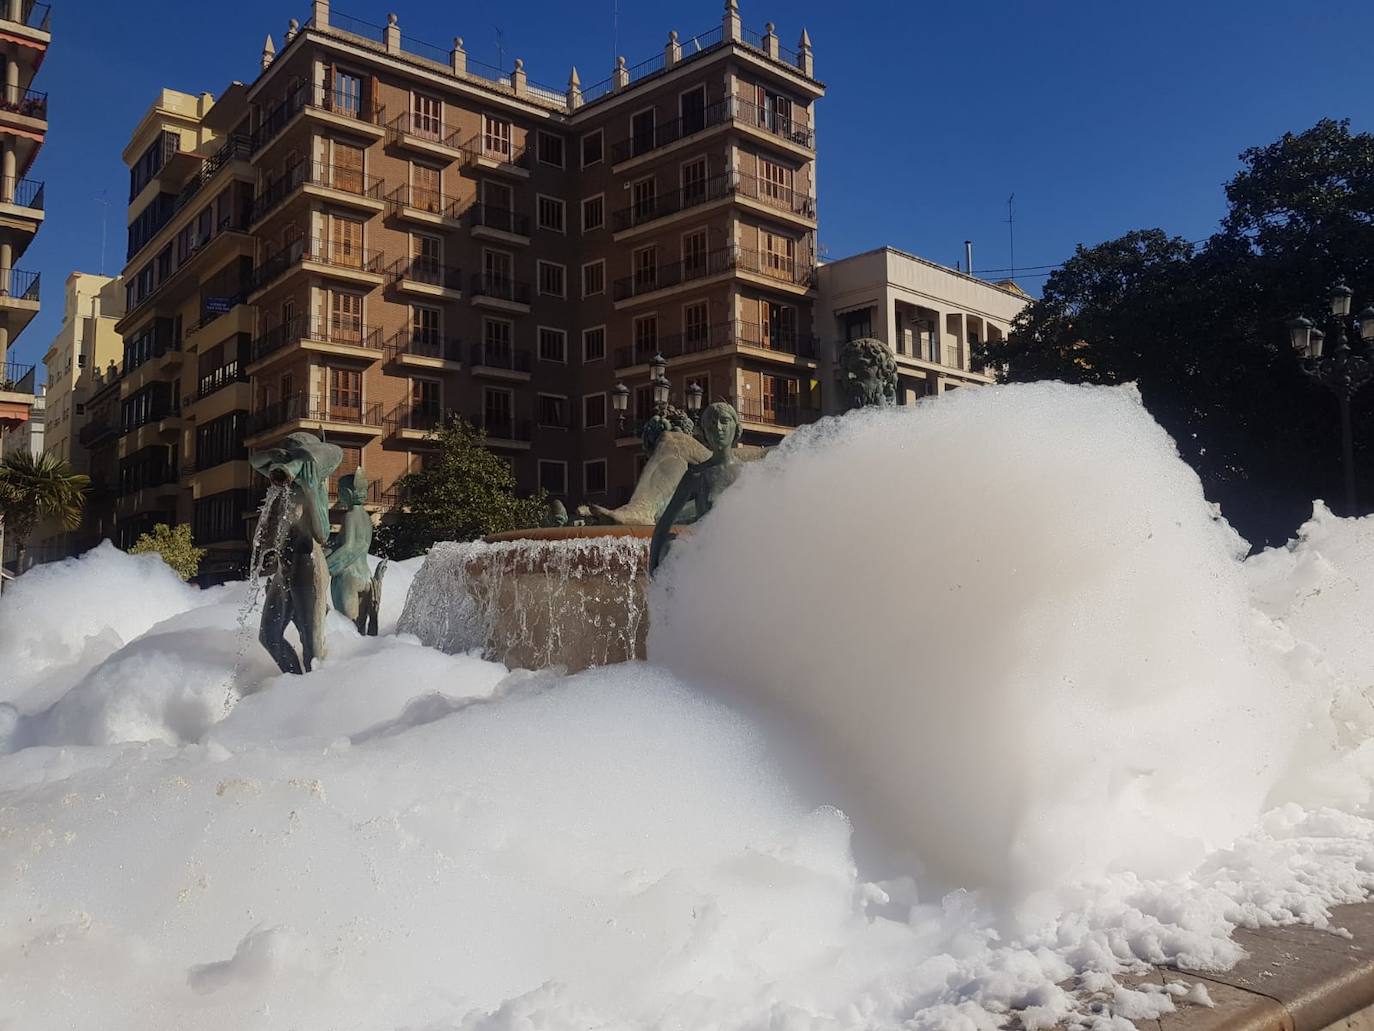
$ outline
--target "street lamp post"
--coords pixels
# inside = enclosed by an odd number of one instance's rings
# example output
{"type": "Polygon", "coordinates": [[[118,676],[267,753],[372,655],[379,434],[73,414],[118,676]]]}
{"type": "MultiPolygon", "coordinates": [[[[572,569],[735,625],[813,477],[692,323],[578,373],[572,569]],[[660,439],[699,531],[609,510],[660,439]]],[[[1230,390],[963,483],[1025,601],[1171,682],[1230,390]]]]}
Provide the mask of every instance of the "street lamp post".
{"type": "Polygon", "coordinates": [[[1374,307],[1365,307],[1356,318],[1361,349],[1357,354],[1350,346],[1348,334],[1353,293],[1343,282],[1333,288],[1330,298],[1330,311],[1336,345],[1329,355],[1325,355],[1325,334],[1306,318],[1299,316],[1289,322],[1290,343],[1301,359],[1304,372],[1311,378],[1336,394],[1340,407],[1346,516],[1356,515],[1356,494],[1351,407],[1353,396],[1374,377],[1374,307]]]}
{"type": "MultiPolygon", "coordinates": [[[[660,353],[656,353],[649,363],[650,384],[656,414],[663,415],[670,406],[671,396],[671,384],[666,375],[668,362],[660,353]]],[[[612,390],[612,404],[618,415],[618,432],[624,432],[630,392],[623,382],[619,382],[612,390]]],[[[699,383],[693,383],[684,391],[688,416],[694,419],[702,406],[704,391],[699,383]]]]}

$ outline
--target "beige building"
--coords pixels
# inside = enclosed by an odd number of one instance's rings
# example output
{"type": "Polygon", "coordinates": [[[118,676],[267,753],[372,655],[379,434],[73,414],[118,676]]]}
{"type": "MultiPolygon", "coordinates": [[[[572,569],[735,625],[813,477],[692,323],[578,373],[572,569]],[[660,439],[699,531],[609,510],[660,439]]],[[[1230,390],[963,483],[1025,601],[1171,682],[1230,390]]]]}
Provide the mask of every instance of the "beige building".
{"type": "Polygon", "coordinates": [[[9,361],[8,351],[39,310],[39,276],[18,266],[44,218],[44,185],[27,177],[47,132],[47,94],[32,89],[33,81],[50,45],[49,5],[31,0],[0,0],[0,67],[4,67],[0,90],[0,431],[18,426],[28,418],[35,392],[34,367],[9,361]]]}
{"type": "Polygon", "coordinates": [[[85,406],[95,370],[122,359],[122,341],[114,326],[123,312],[123,287],[119,279],[74,271],[65,282],[63,322],[44,358],[46,373],[46,450],[67,462],[76,472],[89,473],[88,452],[79,444],[79,433],[86,420],[85,406]]]}
{"type": "MultiPolygon", "coordinates": [[[[973,351],[980,342],[1005,339],[1016,316],[1031,298],[1009,281],[994,283],[937,264],[888,246],[824,264],[818,270],[820,293],[816,318],[822,342],[822,360],[828,376],[833,377],[835,349],[846,340],[869,337],[883,341],[895,355],[899,375],[898,404],[908,404],[923,396],[936,395],[961,386],[993,383],[994,375],[976,366],[973,351]]],[[[827,411],[838,410],[845,401],[838,391],[830,391],[827,411]]]]}

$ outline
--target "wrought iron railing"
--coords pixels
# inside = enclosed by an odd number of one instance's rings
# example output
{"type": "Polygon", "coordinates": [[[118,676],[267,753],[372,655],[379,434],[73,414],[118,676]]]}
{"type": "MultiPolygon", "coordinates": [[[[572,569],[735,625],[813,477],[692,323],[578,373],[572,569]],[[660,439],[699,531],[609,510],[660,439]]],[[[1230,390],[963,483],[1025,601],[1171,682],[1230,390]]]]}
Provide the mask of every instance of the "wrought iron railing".
{"type": "Polygon", "coordinates": [[[303,238],[289,244],[282,250],[266,259],[255,271],[253,279],[253,291],[261,290],[278,278],[290,268],[305,261],[340,269],[377,274],[381,273],[382,252],[352,247],[338,242],[317,240],[307,241],[303,238]]]}
{"type": "Polygon", "coordinates": [[[510,347],[499,347],[486,345],[482,343],[476,343],[472,346],[470,360],[472,366],[520,372],[530,372],[532,363],[531,351],[510,347]]]}
{"type": "Polygon", "coordinates": [[[734,265],[733,253],[727,248],[690,256],[679,261],[636,270],[633,274],[616,280],[613,287],[613,300],[619,301],[729,271],[734,265]]]}
{"type": "Polygon", "coordinates": [[[404,112],[387,123],[388,132],[393,141],[408,137],[433,143],[455,150],[462,150],[462,144],[459,138],[460,130],[456,127],[446,125],[420,112],[411,110],[404,112]]]}
{"type": "Polygon", "coordinates": [[[762,129],[799,146],[814,150],[814,138],[810,128],[797,120],[736,96],[731,96],[706,105],[699,111],[689,113],[667,122],[659,123],[611,145],[612,162],[617,164],[654,151],[705,130],[731,121],[762,129]]]}
{"type": "Polygon", "coordinates": [[[245,382],[249,379],[237,359],[235,359],[199,376],[198,383],[197,398],[204,398],[236,382],[245,382]]]}
{"type": "Polygon", "coordinates": [[[730,195],[733,191],[731,174],[724,173],[617,210],[613,214],[613,229],[617,232],[638,226],[730,195]]]}
{"type": "Polygon", "coordinates": [[[0,87],[0,110],[40,120],[47,120],[48,93],[28,89],[13,92],[7,87],[0,87]]]}
{"type": "Polygon", "coordinates": [[[453,290],[462,290],[461,271],[455,267],[444,265],[430,258],[420,256],[409,258],[401,258],[394,262],[387,268],[386,273],[393,282],[404,281],[453,290]]]}
{"type": "Polygon", "coordinates": [[[743,418],[750,421],[787,427],[795,427],[816,421],[821,415],[819,410],[802,406],[800,402],[778,401],[771,398],[736,396],[729,399],[731,403],[743,418]]]}
{"type": "MultiPolygon", "coordinates": [[[[47,3],[41,3],[34,0],[25,0],[20,9],[19,24],[42,31],[50,31],[51,5],[47,3]]],[[[0,21],[8,20],[9,5],[0,7],[0,21]]]]}
{"type": "Polygon", "coordinates": [[[354,92],[327,88],[320,84],[301,84],[292,89],[280,102],[267,111],[252,138],[252,145],[255,152],[262,149],[284,130],[295,116],[308,107],[379,126],[384,125],[384,107],[354,92]]]}
{"type": "Polygon", "coordinates": [[[380,328],[320,317],[298,317],[285,323],[268,328],[264,333],[253,341],[253,360],[256,361],[288,345],[301,340],[308,340],[345,345],[376,351],[382,351],[382,332],[380,328]]]}
{"type": "Polygon", "coordinates": [[[42,274],[18,269],[0,269],[0,298],[15,298],[27,301],[38,301],[41,275],[42,274]]]}
{"type": "Polygon", "coordinates": [[[384,426],[388,435],[393,435],[402,430],[422,431],[429,432],[438,429],[444,422],[445,414],[438,404],[431,405],[403,402],[392,409],[384,418],[384,426]]]}
{"type": "Polygon", "coordinates": [[[501,207],[480,203],[474,203],[465,211],[469,227],[484,227],[516,235],[528,237],[530,233],[530,221],[529,216],[501,207]]]}
{"type": "Polygon", "coordinates": [[[811,287],[816,285],[816,268],[811,262],[795,258],[789,258],[776,252],[742,249],[738,251],[737,267],[745,271],[793,285],[811,287]]]}
{"type": "Polygon", "coordinates": [[[19,392],[32,393],[35,385],[35,364],[22,364],[15,362],[0,363],[0,390],[19,392]]]}
{"type": "Polygon", "coordinates": [[[249,416],[247,431],[249,435],[260,433],[293,421],[330,422],[348,425],[381,426],[381,405],[377,402],[370,403],[352,402],[342,403],[328,396],[299,393],[268,405],[249,416]]]}
{"type": "Polygon", "coordinates": [[[785,187],[774,181],[754,176],[741,174],[737,178],[736,190],[738,194],[774,208],[811,218],[816,216],[815,202],[808,193],[785,187]]]}
{"type": "Polygon", "coordinates": [[[615,353],[615,364],[618,369],[647,363],[656,352],[668,359],[731,345],[745,345],[808,358],[816,357],[817,340],[814,336],[775,326],[767,327],[741,320],[733,320],[704,325],[635,345],[619,347],[615,353]]]}
{"type": "Polygon", "coordinates": [[[454,198],[446,195],[439,191],[424,187],[417,187],[410,185],[401,185],[389,195],[387,199],[394,213],[400,209],[404,208],[455,219],[460,216],[459,202],[454,198]]]}
{"type": "Polygon", "coordinates": [[[24,178],[3,177],[0,181],[0,200],[23,208],[44,211],[44,182],[24,178]]]}
{"type": "Polygon", "coordinates": [[[393,360],[399,356],[406,355],[460,362],[462,358],[462,342],[456,338],[443,337],[436,333],[429,333],[412,327],[400,330],[387,340],[384,346],[384,352],[388,360],[393,360]]]}
{"type": "Polygon", "coordinates": [[[490,440],[526,442],[532,440],[533,430],[531,421],[527,419],[506,418],[493,416],[489,418],[485,412],[479,412],[470,419],[475,428],[483,431],[490,440]]]}
{"type": "Polygon", "coordinates": [[[383,178],[364,174],[360,169],[314,161],[302,161],[286,170],[283,176],[270,183],[255,202],[251,220],[257,222],[283,203],[297,191],[308,185],[332,190],[374,200],[382,200],[383,178]]]}
{"type": "Polygon", "coordinates": [[[523,144],[518,145],[512,140],[495,140],[482,133],[478,133],[463,144],[463,149],[476,158],[493,161],[500,165],[523,169],[530,168],[530,153],[528,147],[523,144]]]}
{"type": "Polygon", "coordinates": [[[523,304],[530,304],[530,285],[509,277],[476,272],[471,279],[471,296],[476,297],[486,297],[523,304]]]}

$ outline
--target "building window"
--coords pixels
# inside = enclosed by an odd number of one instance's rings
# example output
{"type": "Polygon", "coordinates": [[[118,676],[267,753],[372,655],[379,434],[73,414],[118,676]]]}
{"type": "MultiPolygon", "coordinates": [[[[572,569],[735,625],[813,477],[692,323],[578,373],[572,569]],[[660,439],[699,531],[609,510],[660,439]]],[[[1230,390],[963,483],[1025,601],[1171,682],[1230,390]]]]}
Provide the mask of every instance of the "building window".
{"type": "Polygon", "coordinates": [[[507,389],[484,387],[483,400],[482,427],[489,435],[510,438],[513,433],[513,392],[507,389]]]}
{"type": "Polygon", "coordinates": [[[631,201],[633,220],[633,224],[638,224],[653,218],[656,210],[656,178],[649,177],[637,181],[631,184],[631,201]]]}
{"type": "Polygon", "coordinates": [[[606,426],[606,394],[602,392],[583,396],[583,428],[588,429],[606,426]]]}
{"type": "Polygon", "coordinates": [[[656,110],[652,108],[633,114],[631,121],[631,137],[632,155],[637,156],[654,148],[655,140],[656,110]]]}
{"type": "Polygon", "coordinates": [[[582,155],[581,163],[583,168],[599,163],[603,160],[603,134],[601,129],[583,136],[581,141],[582,155]]]}
{"type": "Polygon", "coordinates": [[[538,463],[538,482],[541,489],[552,495],[565,495],[567,491],[567,463],[563,461],[541,459],[538,463]]]}
{"type": "Polygon", "coordinates": [[[539,358],[544,361],[563,363],[567,362],[566,345],[566,334],[565,330],[548,327],[540,327],[538,331],[538,338],[539,358]]]}
{"type": "MultiPolygon", "coordinates": [[[[865,308],[845,313],[841,316],[845,341],[852,341],[857,339],[868,338],[872,336],[872,308],[865,308]]],[[[765,301],[763,307],[765,314],[768,306],[765,301]]]]}
{"type": "Polygon", "coordinates": [[[637,362],[647,361],[657,350],[659,345],[658,328],[658,320],[656,315],[639,316],[634,320],[633,331],[635,357],[637,362]]]}
{"type": "Polygon", "coordinates": [[[75,406],[76,411],[76,415],[84,415],[85,411],[85,407],[84,403],[77,402],[75,406]]]}
{"type": "Polygon", "coordinates": [[[606,459],[597,459],[584,462],[583,473],[584,494],[590,495],[597,494],[604,494],[607,489],[607,468],[608,464],[606,459]]]}
{"type": "Polygon", "coordinates": [[[511,156],[511,125],[510,121],[483,115],[483,150],[486,155],[508,161],[511,156]]]}
{"type": "Polygon", "coordinates": [[[632,257],[634,293],[641,293],[655,289],[657,282],[657,249],[653,245],[635,251],[632,257]]]}
{"type": "Polygon", "coordinates": [[[582,231],[587,232],[603,228],[604,224],[604,195],[597,195],[583,200],[581,205],[582,215],[582,231]]]}
{"type": "Polygon", "coordinates": [[[506,320],[488,318],[483,321],[483,341],[485,362],[500,367],[510,367],[513,360],[513,324],[506,320]]]}
{"type": "Polygon", "coordinates": [[[605,263],[603,259],[582,265],[582,297],[605,293],[605,263]]]}
{"type": "Polygon", "coordinates": [[[564,164],[564,138],[540,130],[538,134],[538,159],[542,163],[562,168],[564,164]]]}
{"type": "Polygon", "coordinates": [[[442,101],[438,98],[415,91],[412,95],[412,109],[410,123],[411,132],[415,135],[429,140],[442,140],[442,101]]]}
{"type": "Polygon", "coordinates": [[[708,263],[708,246],[707,231],[703,229],[686,234],[682,237],[682,278],[706,276],[708,263]]]}
{"type": "Polygon", "coordinates": [[[604,325],[583,330],[582,338],[583,354],[583,362],[603,360],[606,354],[606,333],[604,325]]]}
{"type": "Polygon", "coordinates": [[[683,306],[683,327],[684,349],[689,351],[702,350],[709,347],[709,302],[703,301],[683,306]]]}
{"type": "Polygon", "coordinates": [[[539,293],[543,295],[565,297],[565,266],[556,263],[539,260],[538,265],[538,275],[539,293]]]}
{"type": "Polygon", "coordinates": [[[565,206],[563,201],[556,198],[540,195],[537,204],[538,225],[540,229],[544,229],[562,233],[565,228],[564,210],[565,206]]]}
{"type": "Polygon", "coordinates": [[[705,202],[707,198],[707,175],[708,167],[706,158],[702,157],[682,165],[681,170],[681,187],[682,195],[681,202],[684,207],[705,202]]]}
{"type": "Polygon", "coordinates": [[[420,345],[426,352],[439,348],[441,338],[440,319],[441,314],[440,309],[427,306],[411,305],[411,344],[420,345]]]}
{"type": "Polygon", "coordinates": [[[538,395],[538,422],[541,427],[567,428],[567,398],[559,395],[542,394],[538,395]]]}

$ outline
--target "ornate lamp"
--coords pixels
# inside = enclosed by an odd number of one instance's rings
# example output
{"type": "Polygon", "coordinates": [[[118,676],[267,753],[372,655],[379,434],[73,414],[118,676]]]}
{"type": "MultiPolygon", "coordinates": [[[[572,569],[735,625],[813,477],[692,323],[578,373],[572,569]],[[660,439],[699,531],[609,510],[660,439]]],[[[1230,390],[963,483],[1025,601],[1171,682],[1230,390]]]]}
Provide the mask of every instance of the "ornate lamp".
{"type": "Polygon", "coordinates": [[[1361,340],[1369,347],[1374,346],[1374,306],[1368,306],[1357,315],[1361,340]]]}
{"type": "Polygon", "coordinates": [[[1288,322],[1291,346],[1300,358],[1306,358],[1310,356],[1310,348],[1313,323],[1304,317],[1298,316],[1288,322]]]}
{"type": "Polygon", "coordinates": [[[1344,318],[1350,314],[1352,303],[1353,291],[1343,282],[1339,282],[1333,287],[1330,297],[1330,306],[1331,314],[1337,318],[1344,318]]]}
{"type": "Polygon", "coordinates": [[[660,374],[654,378],[652,384],[654,401],[656,405],[667,405],[671,390],[671,385],[665,376],[660,374]]]}
{"type": "Polygon", "coordinates": [[[611,392],[612,407],[618,414],[618,427],[623,429],[629,398],[629,390],[622,382],[618,382],[611,392]]]}
{"type": "Polygon", "coordinates": [[[686,400],[688,412],[694,415],[701,410],[703,399],[704,391],[699,382],[694,382],[686,389],[686,400]]]}
{"type": "Polygon", "coordinates": [[[667,363],[661,352],[657,352],[650,362],[650,378],[655,384],[659,380],[664,378],[666,374],[667,363]]]}
{"type": "Polygon", "coordinates": [[[1308,352],[1308,357],[1314,359],[1319,359],[1323,356],[1325,333],[1319,329],[1314,328],[1311,332],[1309,347],[1308,352]]]}

